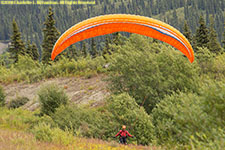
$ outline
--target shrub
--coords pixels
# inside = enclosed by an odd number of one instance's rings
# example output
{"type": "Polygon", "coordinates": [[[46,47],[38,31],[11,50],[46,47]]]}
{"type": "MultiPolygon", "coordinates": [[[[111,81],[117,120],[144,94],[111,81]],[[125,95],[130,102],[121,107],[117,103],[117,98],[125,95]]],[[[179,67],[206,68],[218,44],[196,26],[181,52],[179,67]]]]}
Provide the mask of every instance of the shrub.
{"type": "Polygon", "coordinates": [[[212,70],[213,66],[213,62],[212,64],[213,61],[214,53],[211,53],[209,49],[205,48],[199,48],[198,51],[198,53],[196,53],[196,57],[199,64],[202,72],[204,73],[208,73],[212,70]]]}
{"type": "Polygon", "coordinates": [[[44,124],[39,124],[37,127],[36,125],[32,131],[36,139],[40,141],[52,142],[52,138],[53,134],[50,126],[49,124],[42,123],[44,124]]]}
{"type": "Polygon", "coordinates": [[[49,124],[43,123],[41,123],[39,124],[33,128],[32,132],[37,140],[42,141],[48,142],[52,142],[58,144],[68,145],[72,143],[74,138],[72,133],[69,131],[68,130],[64,131],[58,128],[52,128],[49,124]]]}
{"type": "Polygon", "coordinates": [[[0,106],[4,106],[5,104],[5,94],[3,89],[0,85],[0,106]]]}
{"type": "Polygon", "coordinates": [[[99,138],[106,139],[107,135],[105,135],[105,128],[109,127],[109,121],[106,119],[110,117],[110,115],[106,114],[109,115],[105,118],[101,113],[97,111],[92,109],[80,108],[76,106],[63,106],[59,108],[58,108],[54,115],[52,117],[55,122],[60,128],[64,130],[68,128],[74,131],[74,134],[78,136],[82,136],[95,138],[99,138]]]}
{"type": "Polygon", "coordinates": [[[9,102],[8,108],[15,108],[13,109],[18,108],[26,104],[29,100],[27,97],[18,97],[14,99],[9,102]]]}
{"type": "Polygon", "coordinates": [[[191,136],[198,140],[202,141],[201,136],[208,138],[204,142],[216,140],[220,133],[218,129],[221,128],[225,133],[224,126],[225,122],[224,119],[225,101],[224,103],[225,95],[225,85],[221,83],[215,83],[210,81],[204,84],[203,85],[200,95],[192,93],[182,93],[174,94],[170,96],[166,96],[157,106],[153,111],[152,115],[153,117],[153,122],[155,126],[155,130],[159,144],[160,143],[172,142],[189,143],[191,136]]]}
{"type": "Polygon", "coordinates": [[[50,84],[41,88],[39,92],[38,93],[39,99],[41,106],[41,114],[43,114],[50,115],[54,113],[56,108],[60,107],[62,105],[66,105],[68,102],[68,98],[66,94],[62,88],[56,87],[58,86],[54,84],[50,84]]]}
{"type": "Polygon", "coordinates": [[[115,120],[119,122],[114,128],[114,129],[119,130],[122,124],[127,125],[129,132],[135,136],[138,144],[142,144],[144,145],[148,144],[153,141],[154,137],[154,127],[151,121],[151,117],[147,114],[143,107],[139,107],[135,100],[127,94],[125,93],[121,93],[123,94],[112,96],[109,100],[108,98],[108,103],[107,110],[113,114],[113,120],[115,120]]]}
{"type": "Polygon", "coordinates": [[[31,112],[27,110],[19,109],[21,108],[16,109],[12,109],[2,108],[0,110],[0,126],[3,127],[20,130],[28,130],[32,128],[39,123],[44,122],[49,123],[53,125],[54,125],[54,123],[50,117],[46,116],[44,116],[40,117],[34,114],[37,112],[31,112]]]}

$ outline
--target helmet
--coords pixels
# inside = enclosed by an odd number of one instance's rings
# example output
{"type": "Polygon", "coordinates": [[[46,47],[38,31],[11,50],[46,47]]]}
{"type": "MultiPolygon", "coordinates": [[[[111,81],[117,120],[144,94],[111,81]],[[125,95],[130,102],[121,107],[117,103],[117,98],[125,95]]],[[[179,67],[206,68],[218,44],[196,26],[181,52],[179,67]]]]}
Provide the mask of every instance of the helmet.
{"type": "Polygon", "coordinates": [[[126,126],[124,125],[123,124],[122,129],[126,129],[126,126]]]}

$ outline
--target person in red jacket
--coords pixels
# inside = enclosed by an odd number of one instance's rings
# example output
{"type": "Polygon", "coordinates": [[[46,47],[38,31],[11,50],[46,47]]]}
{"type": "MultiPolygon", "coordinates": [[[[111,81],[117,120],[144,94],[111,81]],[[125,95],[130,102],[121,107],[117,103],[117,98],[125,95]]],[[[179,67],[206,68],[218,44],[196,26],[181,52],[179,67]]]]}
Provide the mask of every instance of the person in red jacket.
{"type": "Polygon", "coordinates": [[[121,129],[115,136],[115,138],[118,136],[120,136],[120,143],[123,144],[127,144],[126,140],[128,136],[133,138],[135,136],[133,136],[126,130],[126,126],[124,124],[122,127],[122,131],[121,129]]]}

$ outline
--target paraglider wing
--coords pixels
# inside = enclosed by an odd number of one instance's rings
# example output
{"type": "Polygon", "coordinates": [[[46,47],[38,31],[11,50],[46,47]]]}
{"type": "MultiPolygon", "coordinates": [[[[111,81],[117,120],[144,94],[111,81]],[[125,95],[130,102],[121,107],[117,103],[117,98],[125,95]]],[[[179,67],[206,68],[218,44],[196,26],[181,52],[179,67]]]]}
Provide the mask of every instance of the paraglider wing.
{"type": "Polygon", "coordinates": [[[188,58],[191,63],[194,61],[194,55],[192,47],[187,39],[177,30],[171,26],[167,24],[157,20],[151,18],[140,16],[135,15],[117,14],[112,15],[106,15],[92,18],[81,22],[73,26],[62,34],[55,44],[51,55],[52,61],[59,54],[68,47],[73,44],[80,41],[90,38],[107,34],[110,34],[116,32],[127,32],[139,34],[143,35],[160,40],[169,44],[176,48],[180,51],[188,58]]]}

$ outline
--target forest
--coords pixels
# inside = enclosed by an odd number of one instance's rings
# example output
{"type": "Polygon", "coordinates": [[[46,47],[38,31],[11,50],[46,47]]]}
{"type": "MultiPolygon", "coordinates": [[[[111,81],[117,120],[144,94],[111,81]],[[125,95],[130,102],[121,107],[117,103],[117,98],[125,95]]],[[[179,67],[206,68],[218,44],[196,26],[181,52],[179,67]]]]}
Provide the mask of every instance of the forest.
{"type": "MultiPolygon", "coordinates": [[[[62,33],[67,29],[77,23],[91,17],[107,14],[113,14],[117,13],[128,14],[133,14],[151,17],[158,19],[167,23],[182,31],[183,29],[183,24],[184,20],[186,20],[193,34],[194,32],[195,34],[199,19],[201,15],[204,16],[207,25],[211,24],[210,23],[210,16],[214,16],[212,17],[215,18],[215,22],[214,26],[218,35],[218,40],[222,43],[224,27],[225,4],[224,0],[169,0],[171,1],[163,0],[141,0],[140,2],[137,0],[96,0],[96,5],[51,5],[55,13],[56,26],[60,33],[62,33]]],[[[15,18],[20,28],[23,35],[24,40],[28,41],[29,40],[35,43],[40,50],[40,45],[43,39],[42,29],[45,18],[49,6],[43,5],[25,5],[21,6],[15,5],[0,5],[0,16],[1,20],[0,29],[0,40],[9,40],[10,37],[11,25],[13,18],[15,18]]],[[[103,38],[97,38],[99,45],[99,49],[102,45],[103,38]]]]}

